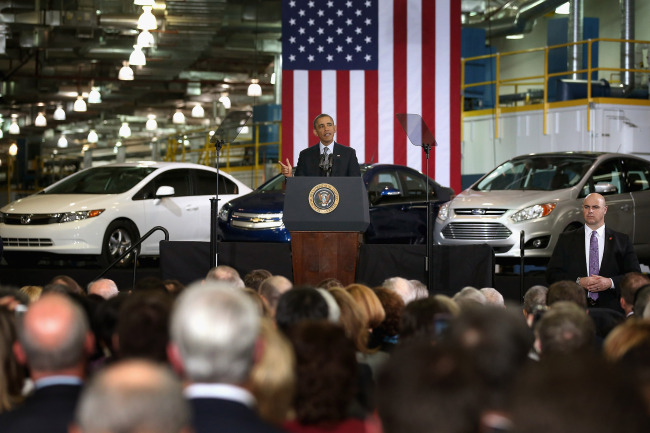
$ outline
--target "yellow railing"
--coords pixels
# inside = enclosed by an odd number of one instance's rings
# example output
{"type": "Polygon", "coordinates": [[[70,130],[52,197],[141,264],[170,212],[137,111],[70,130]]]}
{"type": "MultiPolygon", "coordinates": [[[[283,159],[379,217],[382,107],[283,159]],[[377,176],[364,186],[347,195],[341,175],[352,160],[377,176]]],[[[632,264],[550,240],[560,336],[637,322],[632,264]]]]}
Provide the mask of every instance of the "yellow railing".
{"type": "MultiPolygon", "coordinates": [[[[228,172],[237,171],[250,171],[254,173],[251,187],[257,187],[264,179],[260,177],[260,171],[263,171],[264,163],[261,159],[261,151],[266,147],[277,147],[278,153],[280,159],[281,140],[270,142],[260,142],[259,133],[261,127],[271,124],[278,124],[278,136],[281,137],[281,122],[265,122],[252,124],[253,131],[251,140],[244,140],[238,139],[235,143],[225,142],[219,154],[219,164],[221,169],[228,172]]],[[[164,161],[183,161],[194,160],[200,164],[214,166],[216,161],[216,147],[210,140],[211,136],[208,130],[195,130],[179,135],[172,135],[167,138],[167,146],[164,161]],[[185,140],[191,141],[193,145],[187,146],[185,140]],[[197,145],[200,140],[201,145],[197,145]]]]}
{"type": "MultiPolygon", "coordinates": [[[[585,73],[590,82],[592,73],[602,71],[619,72],[650,73],[650,69],[625,69],[618,67],[591,67],[593,43],[602,42],[644,44],[650,44],[650,41],[606,38],[598,38],[576,42],[509,52],[484,55],[461,59],[461,122],[465,115],[464,102],[464,96],[468,88],[484,86],[495,86],[495,106],[492,110],[495,117],[495,136],[499,138],[499,119],[501,115],[501,106],[500,97],[503,86],[514,86],[516,91],[519,85],[528,84],[536,84],[543,86],[543,99],[542,103],[543,117],[543,132],[547,135],[547,115],[549,107],[548,94],[548,84],[550,78],[585,73]],[[501,61],[502,57],[540,53],[544,56],[544,62],[543,74],[537,75],[508,78],[501,78],[501,61]],[[550,50],[566,48],[576,45],[581,46],[587,44],[587,69],[572,70],[550,73],[548,71],[548,58],[550,50]],[[496,72],[494,80],[465,84],[465,69],[468,63],[494,58],[496,72]],[[536,81],[542,79],[541,83],[536,81]]],[[[587,85],[587,97],[584,103],[587,109],[587,130],[591,131],[591,105],[593,101],[591,85],[587,85]]],[[[461,141],[463,127],[461,123],[461,141]]]]}

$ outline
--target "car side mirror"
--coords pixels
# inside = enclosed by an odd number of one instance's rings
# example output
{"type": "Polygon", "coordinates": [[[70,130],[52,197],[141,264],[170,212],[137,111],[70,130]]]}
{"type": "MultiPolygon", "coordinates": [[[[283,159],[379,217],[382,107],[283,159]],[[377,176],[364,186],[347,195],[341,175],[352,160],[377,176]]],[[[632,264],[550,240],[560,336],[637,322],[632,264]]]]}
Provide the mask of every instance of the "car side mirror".
{"type": "Polygon", "coordinates": [[[603,195],[608,194],[613,194],[618,193],[618,190],[615,185],[614,185],[610,183],[599,183],[595,185],[595,189],[596,193],[603,194],[603,195]]]}
{"type": "Polygon", "coordinates": [[[156,190],[155,197],[158,198],[170,197],[175,195],[175,191],[173,187],[169,186],[161,186],[156,190]]]}

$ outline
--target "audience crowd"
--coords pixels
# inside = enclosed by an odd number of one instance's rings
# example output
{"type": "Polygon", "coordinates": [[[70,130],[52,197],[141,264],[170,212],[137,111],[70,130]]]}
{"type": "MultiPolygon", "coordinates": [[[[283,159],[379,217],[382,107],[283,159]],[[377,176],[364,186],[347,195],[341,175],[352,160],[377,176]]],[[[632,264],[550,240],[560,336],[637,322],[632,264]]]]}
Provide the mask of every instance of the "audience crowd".
{"type": "Polygon", "coordinates": [[[345,287],[333,277],[312,286],[294,287],[289,279],[260,268],[242,276],[233,267],[219,266],[209,271],[204,280],[188,285],[149,277],[136,282],[133,288],[119,287],[108,278],[83,285],[66,275],[58,276],[44,286],[0,287],[0,433],[323,433],[499,433],[644,433],[650,431],[650,277],[641,273],[629,273],[621,282],[621,310],[588,307],[584,290],[572,280],[529,288],[520,303],[507,301],[497,288],[466,287],[449,297],[423,283],[395,276],[375,288],[356,283],[345,287]]]}

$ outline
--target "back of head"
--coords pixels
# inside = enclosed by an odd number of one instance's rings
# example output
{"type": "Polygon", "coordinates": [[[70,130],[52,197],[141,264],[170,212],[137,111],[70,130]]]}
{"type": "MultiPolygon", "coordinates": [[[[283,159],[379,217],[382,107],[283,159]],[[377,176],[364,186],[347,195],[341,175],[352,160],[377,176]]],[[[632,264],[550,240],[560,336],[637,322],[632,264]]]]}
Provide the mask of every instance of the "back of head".
{"type": "Polygon", "coordinates": [[[108,299],[112,297],[117,295],[119,291],[116,284],[113,280],[107,279],[100,279],[90,283],[88,286],[88,293],[89,295],[93,294],[98,295],[105,299],[108,299]]]}
{"type": "Polygon", "coordinates": [[[555,303],[548,309],[537,323],[535,327],[535,333],[539,341],[542,356],[546,356],[551,353],[562,353],[566,354],[576,352],[592,350],[594,348],[595,328],[593,321],[586,312],[586,311],[570,301],[560,301],[555,303]]]}
{"type": "Polygon", "coordinates": [[[274,313],[281,295],[292,288],[293,286],[290,280],[285,277],[280,275],[276,275],[268,278],[261,282],[259,286],[259,292],[266,300],[272,312],[274,313]]]}
{"type": "Polygon", "coordinates": [[[12,352],[12,347],[16,340],[15,312],[4,306],[0,306],[0,413],[4,412],[12,408],[14,404],[18,402],[22,394],[24,375],[24,369],[20,366],[12,352]]]}
{"type": "Polygon", "coordinates": [[[340,326],[324,321],[304,321],[291,328],[288,335],[296,355],[296,373],[297,381],[295,401],[296,417],[301,424],[325,425],[341,421],[347,417],[347,409],[353,398],[357,369],[355,348],[340,326]]]}
{"type": "Polygon", "coordinates": [[[485,295],[475,288],[470,286],[466,286],[454,295],[452,299],[457,303],[461,309],[467,306],[485,305],[487,302],[485,295]]]}
{"type": "MultiPolygon", "coordinates": [[[[72,293],[80,295],[85,295],[85,292],[81,286],[72,277],[65,275],[58,275],[53,278],[46,286],[55,285],[60,285],[65,288],[67,293],[72,293]]],[[[43,291],[47,291],[45,286],[43,291]]]]}
{"type": "Polygon", "coordinates": [[[574,281],[562,280],[563,281],[558,281],[550,285],[548,289],[546,303],[550,307],[555,303],[561,301],[568,301],[573,302],[583,309],[587,308],[586,296],[584,290],[576,283],[574,281]]]}
{"type": "Polygon", "coordinates": [[[44,293],[39,300],[30,305],[27,311],[17,322],[18,339],[25,354],[28,363],[32,371],[51,372],[75,367],[85,362],[85,344],[89,329],[88,319],[81,307],[74,302],[66,295],[55,293],[44,293]]]}
{"type": "Polygon", "coordinates": [[[505,307],[505,303],[503,295],[497,290],[493,288],[487,287],[479,290],[486,298],[487,305],[488,304],[494,305],[498,306],[505,307]]]}
{"type": "Polygon", "coordinates": [[[244,288],[245,286],[244,282],[241,278],[239,272],[235,268],[225,265],[219,265],[209,270],[206,276],[206,281],[221,281],[227,283],[234,288],[244,288]]]}
{"type": "Polygon", "coordinates": [[[621,280],[620,284],[621,296],[625,301],[629,305],[633,305],[634,301],[634,297],[637,290],[643,286],[650,284],[650,279],[647,275],[640,272],[631,272],[626,274],[621,280]]]}
{"type": "Polygon", "coordinates": [[[275,319],[279,329],[286,333],[290,327],[304,320],[327,320],[329,313],[328,305],[325,299],[316,289],[307,287],[298,287],[284,293],[280,298],[277,306],[275,319]]]}
{"type": "Polygon", "coordinates": [[[249,297],[227,283],[212,281],[207,281],[203,284],[193,284],[184,291],[176,301],[172,312],[170,332],[173,346],[177,351],[188,379],[194,382],[221,383],[239,384],[247,378],[253,363],[254,346],[259,333],[260,318],[256,307],[249,297]]]}
{"type": "Polygon", "coordinates": [[[183,395],[180,381],[164,366],[141,360],[133,360],[117,363],[107,367],[96,375],[83,391],[76,411],[75,422],[83,433],[115,433],[119,432],[130,433],[178,433],[189,427],[190,419],[189,405],[183,395]]]}
{"type": "Polygon", "coordinates": [[[158,277],[152,276],[148,276],[137,280],[133,288],[134,292],[140,291],[144,291],[149,292],[156,291],[160,292],[167,293],[167,289],[162,279],[158,277]]]}
{"type": "Polygon", "coordinates": [[[513,425],[510,431],[514,433],[621,433],[637,433],[646,432],[650,422],[640,396],[628,377],[593,353],[584,352],[577,354],[550,356],[528,366],[518,378],[511,401],[510,409],[513,425]]]}
{"type": "Polygon", "coordinates": [[[526,292],[524,296],[523,304],[523,308],[527,315],[533,314],[538,307],[546,306],[546,302],[548,290],[547,286],[536,285],[529,288],[526,292]]]}
{"type": "Polygon", "coordinates": [[[400,342],[402,343],[411,339],[424,339],[427,341],[436,341],[440,336],[447,326],[452,317],[458,314],[459,309],[451,299],[443,295],[434,295],[436,296],[426,298],[418,299],[406,305],[402,313],[400,321],[400,342]]]}
{"type": "Polygon", "coordinates": [[[401,315],[405,306],[403,299],[393,290],[382,287],[377,287],[374,290],[382,305],[386,314],[385,319],[373,331],[373,337],[378,338],[391,337],[399,334],[399,324],[401,319],[401,315]]]}
{"type": "Polygon", "coordinates": [[[398,277],[393,277],[386,280],[382,283],[382,287],[395,291],[402,299],[405,305],[417,298],[417,293],[415,288],[412,283],[408,280],[404,278],[398,277]]]}
{"type": "Polygon", "coordinates": [[[360,307],[367,321],[367,328],[374,329],[385,319],[385,312],[381,302],[374,291],[367,286],[360,284],[352,284],[345,288],[348,293],[350,293],[360,307]]]}
{"type": "Polygon", "coordinates": [[[172,298],[167,292],[155,291],[134,292],[126,298],[119,311],[116,331],[118,336],[120,357],[125,358],[138,357],[160,362],[167,362],[166,348],[169,341],[169,319],[172,307],[172,298]]]}
{"type": "Polygon", "coordinates": [[[639,288],[635,294],[634,301],[634,306],[633,310],[635,314],[640,318],[648,318],[644,316],[646,307],[650,304],[650,284],[643,286],[639,288]]]}
{"type": "Polygon", "coordinates": [[[479,396],[475,391],[478,379],[476,373],[468,363],[468,359],[456,351],[441,345],[433,345],[423,342],[415,342],[397,348],[380,371],[377,382],[377,409],[382,422],[383,432],[388,433],[419,432],[435,431],[437,433],[469,433],[479,431],[479,417],[480,413],[479,396]]]}
{"type": "Polygon", "coordinates": [[[340,313],[339,322],[345,331],[347,337],[354,342],[357,351],[365,353],[368,349],[367,345],[368,337],[368,330],[363,313],[352,296],[344,289],[340,287],[329,288],[329,292],[334,298],[338,305],[340,313]]]}
{"type": "Polygon", "coordinates": [[[419,280],[413,279],[408,281],[413,285],[413,287],[415,292],[415,299],[420,299],[425,298],[429,296],[429,292],[427,287],[428,286],[419,280]]]}
{"type": "Polygon", "coordinates": [[[265,269],[256,269],[249,272],[244,276],[243,281],[245,286],[254,290],[257,291],[261,283],[266,279],[272,276],[271,272],[265,269]]]}

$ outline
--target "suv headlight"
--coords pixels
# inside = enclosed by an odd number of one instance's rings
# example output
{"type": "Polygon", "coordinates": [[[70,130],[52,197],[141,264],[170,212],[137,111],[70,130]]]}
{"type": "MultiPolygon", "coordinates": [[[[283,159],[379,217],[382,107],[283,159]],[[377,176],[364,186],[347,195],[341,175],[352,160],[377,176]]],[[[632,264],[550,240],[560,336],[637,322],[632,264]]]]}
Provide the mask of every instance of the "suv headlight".
{"type": "Polygon", "coordinates": [[[518,211],[511,216],[512,221],[516,222],[520,222],[543,217],[548,215],[555,209],[556,205],[555,203],[547,203],[545,204],[540,204],[528,207],[518,211]]]}
{"type": "Polygon", "coordinates": [[[103,213],[105,209],[98,209],[96,210],[83,211],[69,212],[61,213],[59,217],[59,223],[63,223],[67,222],[83,220],[94,217],[98,216],[103,213]]]}
{"type": "Polygon", "coordinates": [[[450,202],[447,202],[440,207],[437,218],[441,221],[445,221],[448,219],[449,215],[449,208],[450,202]]]}

